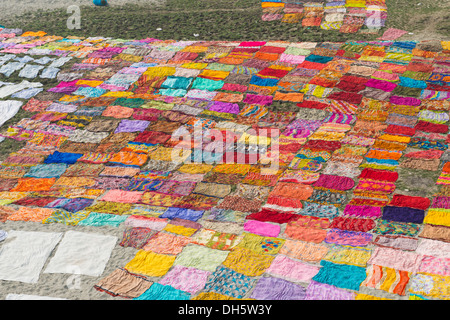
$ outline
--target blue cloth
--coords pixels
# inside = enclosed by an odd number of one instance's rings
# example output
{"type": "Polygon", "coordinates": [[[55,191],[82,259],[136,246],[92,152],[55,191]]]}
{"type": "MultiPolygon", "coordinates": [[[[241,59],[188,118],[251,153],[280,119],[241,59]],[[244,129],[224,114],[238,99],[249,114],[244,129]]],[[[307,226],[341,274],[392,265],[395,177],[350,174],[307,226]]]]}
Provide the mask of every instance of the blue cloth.
{"type": "Polygon", "coordinates": [[[277,85],[279,81],[278,79],[270,78],[262,78],[256,75],[253,75],[250,81],[250,84],[266,87],[272,87],[277,85]]]}
{"type": "Polygon", "coordinates": [[[138,297],[132,300],[190,300],[190,293],[180,290],[173,288],[172,286],[159,284],[160,283],[154,283],[151,287],[138,297]]]}
{"type": "Polygon", "coordinates": [[[382,159],[370,158],[366,158],[366,161],[370,163],[385,164],[397,166],[399,164],[398,161],[389,159],[382,159]]]}
{"type": "Polygon", "coordinates": [[[62,153],[58,151],[55,151],[54,153],[48,156],[44,162],[46,164],[54,163],[58,163],[75,164],[79,158],[80,158],[84,155],[83,154],[73,153],[62,153]]]}
{"type": "Polygon", "coordinates": [[[190,209],[180,208],[171,207],[166,210],[159,218],[167,218],[171,219],[178,218],[187,220],[196,221],[200,219],[203,215],[204,211],[199,211],[190,209]]]}
{"type": "Polygon", "coordinates": [[[365,268],[352,265],[338,264],[333,263],[325,260],[321,260],[320,264],[322,267],[316,275],[311,279],[317,282],[333,285],[337,287],[351,290],[358,291],[361,283],[365,280],[366,276],[366,270],[365,268]]]}

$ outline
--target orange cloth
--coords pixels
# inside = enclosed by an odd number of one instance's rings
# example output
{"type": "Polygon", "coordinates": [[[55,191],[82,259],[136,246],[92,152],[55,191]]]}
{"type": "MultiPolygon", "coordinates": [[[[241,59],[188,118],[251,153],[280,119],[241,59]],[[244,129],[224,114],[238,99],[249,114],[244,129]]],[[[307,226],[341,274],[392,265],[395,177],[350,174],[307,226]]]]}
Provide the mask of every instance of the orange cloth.
{"type": "Polygon", "coordinates": [[[41,208],[22,207],[14,213],[9,216],[7,220],[14,221],[26,221],[41,222],[45,219],[52,215],[54,211],[53,209],[41,208]]]}
{"type": "Polygon", "coordinates": [[[51,187],[52,187],[56,180],[56,178],[20,178],[16,187],[10,190],[13,192],[17,192],[38,191],[49,191],[51,187]]]}

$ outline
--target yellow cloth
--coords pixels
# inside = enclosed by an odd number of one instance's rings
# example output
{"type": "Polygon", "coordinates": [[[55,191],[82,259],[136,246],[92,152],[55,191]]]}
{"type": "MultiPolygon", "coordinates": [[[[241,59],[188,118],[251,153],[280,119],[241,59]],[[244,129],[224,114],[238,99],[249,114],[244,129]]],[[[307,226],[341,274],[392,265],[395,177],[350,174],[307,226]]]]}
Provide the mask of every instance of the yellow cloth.
{"type": "Polygon", "coordinates": [[[427,213],[423,222],[424,224],[428,224],[445,226],[450,227],[450,209],[435,209],[431,208],[433,209],[429,209],[427,213]]]}
{"type": "Polygon", "coordinates": [[[149,252],[143,250],[139,250],[136,255],[125,267],[128,271],[149,276],[158,277],[165,275],[172,266],[177,256],[172,256],[160,254],[149,252]]]}

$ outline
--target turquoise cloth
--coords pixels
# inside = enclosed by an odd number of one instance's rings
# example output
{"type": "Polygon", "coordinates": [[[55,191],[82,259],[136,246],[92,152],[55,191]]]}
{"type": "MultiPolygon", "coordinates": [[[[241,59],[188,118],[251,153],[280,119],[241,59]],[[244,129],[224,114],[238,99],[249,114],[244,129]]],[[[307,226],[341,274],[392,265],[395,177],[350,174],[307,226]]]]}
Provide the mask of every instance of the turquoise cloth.
{"type": "Polygon", "coordinates": [[[358,291],[361,283],[365,280],[366,276],[366,270],[365,268],[352,265],[337,264],[324,260],[320,263],[322,267],[316,275],[311,279],[317,282],[333,285],[337,287],[351,290],[358,291]]]}
{"type": "Polygon", "coordinates": [[[138,297],[132,300],[189,300],[191,295],[187,292],[173,288],[172,286],[166,285],[162,285],[158,283],[154,283],[151,287],[138,297]]]}
{"type": "Polygon", "coordinates": [[[417,80],[411,78],[399,76],[400,81],[400,85],[404,87],[417,88],[425,89],[427,88],[427,84],[425,81],[417,80]]]}
{"type": "Polygon", "coordinates": [[[193,89],[206,90],[211,91],[220,90],[223,86],[225,82],[221,80],[215,81],[217,80],[212,80],[204,78],[196,78],[193,83],[192,88],[193,89]]]}
{"type": "Polygon", "coordinates": [[[87,218],[79,222],[78,225],[97,226],[108,226],[117,227],[122,223],[128,218],[128,215],[123,215],[107,214],[101,213],[91,212],[87,218]]]}
{"type": "Polygon", "coordinates": [[[57,178],[61,176],[66,170],[68,166],[64,163],[53,163],[51,164],[40,164],[33,167],[31,167],[30,171],[24,176],[26,177],[39,178],[57,178]]]}
{"type": "Polygon", "coordinates": [[[187,90],[181,89],[160,89],[157,94],[168,96],[177,97],[183,97],[187,94],[187,90]]]}
{"type": "Polygon", "coordinates": [[[108,4],[106,0],[93,0],[94,5],[99,6],[107,6],[108,4]]]}
{"type": "Polygon", "coordinates": [[[188,89],[191,83],[193,78],[180,77],[168,76],[164,82],[162,83],[161,88],[174,89],[188,89]]]}

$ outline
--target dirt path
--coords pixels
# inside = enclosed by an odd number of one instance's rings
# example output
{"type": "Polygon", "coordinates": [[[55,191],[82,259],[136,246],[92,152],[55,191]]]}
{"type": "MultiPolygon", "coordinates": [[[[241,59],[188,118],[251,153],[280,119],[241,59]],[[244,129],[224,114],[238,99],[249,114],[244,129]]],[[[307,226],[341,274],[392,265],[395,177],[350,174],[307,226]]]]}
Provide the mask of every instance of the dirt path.
{"type": "MultiPolygon", "coordinates": [[[[0,0],[0,25],[2,19],[6,17],[16,16],[28,12],[41,10],[48,11],[63,8],[67,8],[72,5],[85,6],[93,5],[93,0],[13,0],[15,1],[7,0],[0,0]]],[[[159,4],[164,3],[164,0],[109,0],[108,2],[110,6],[119,6],[127,4],[159,4]]]]}

